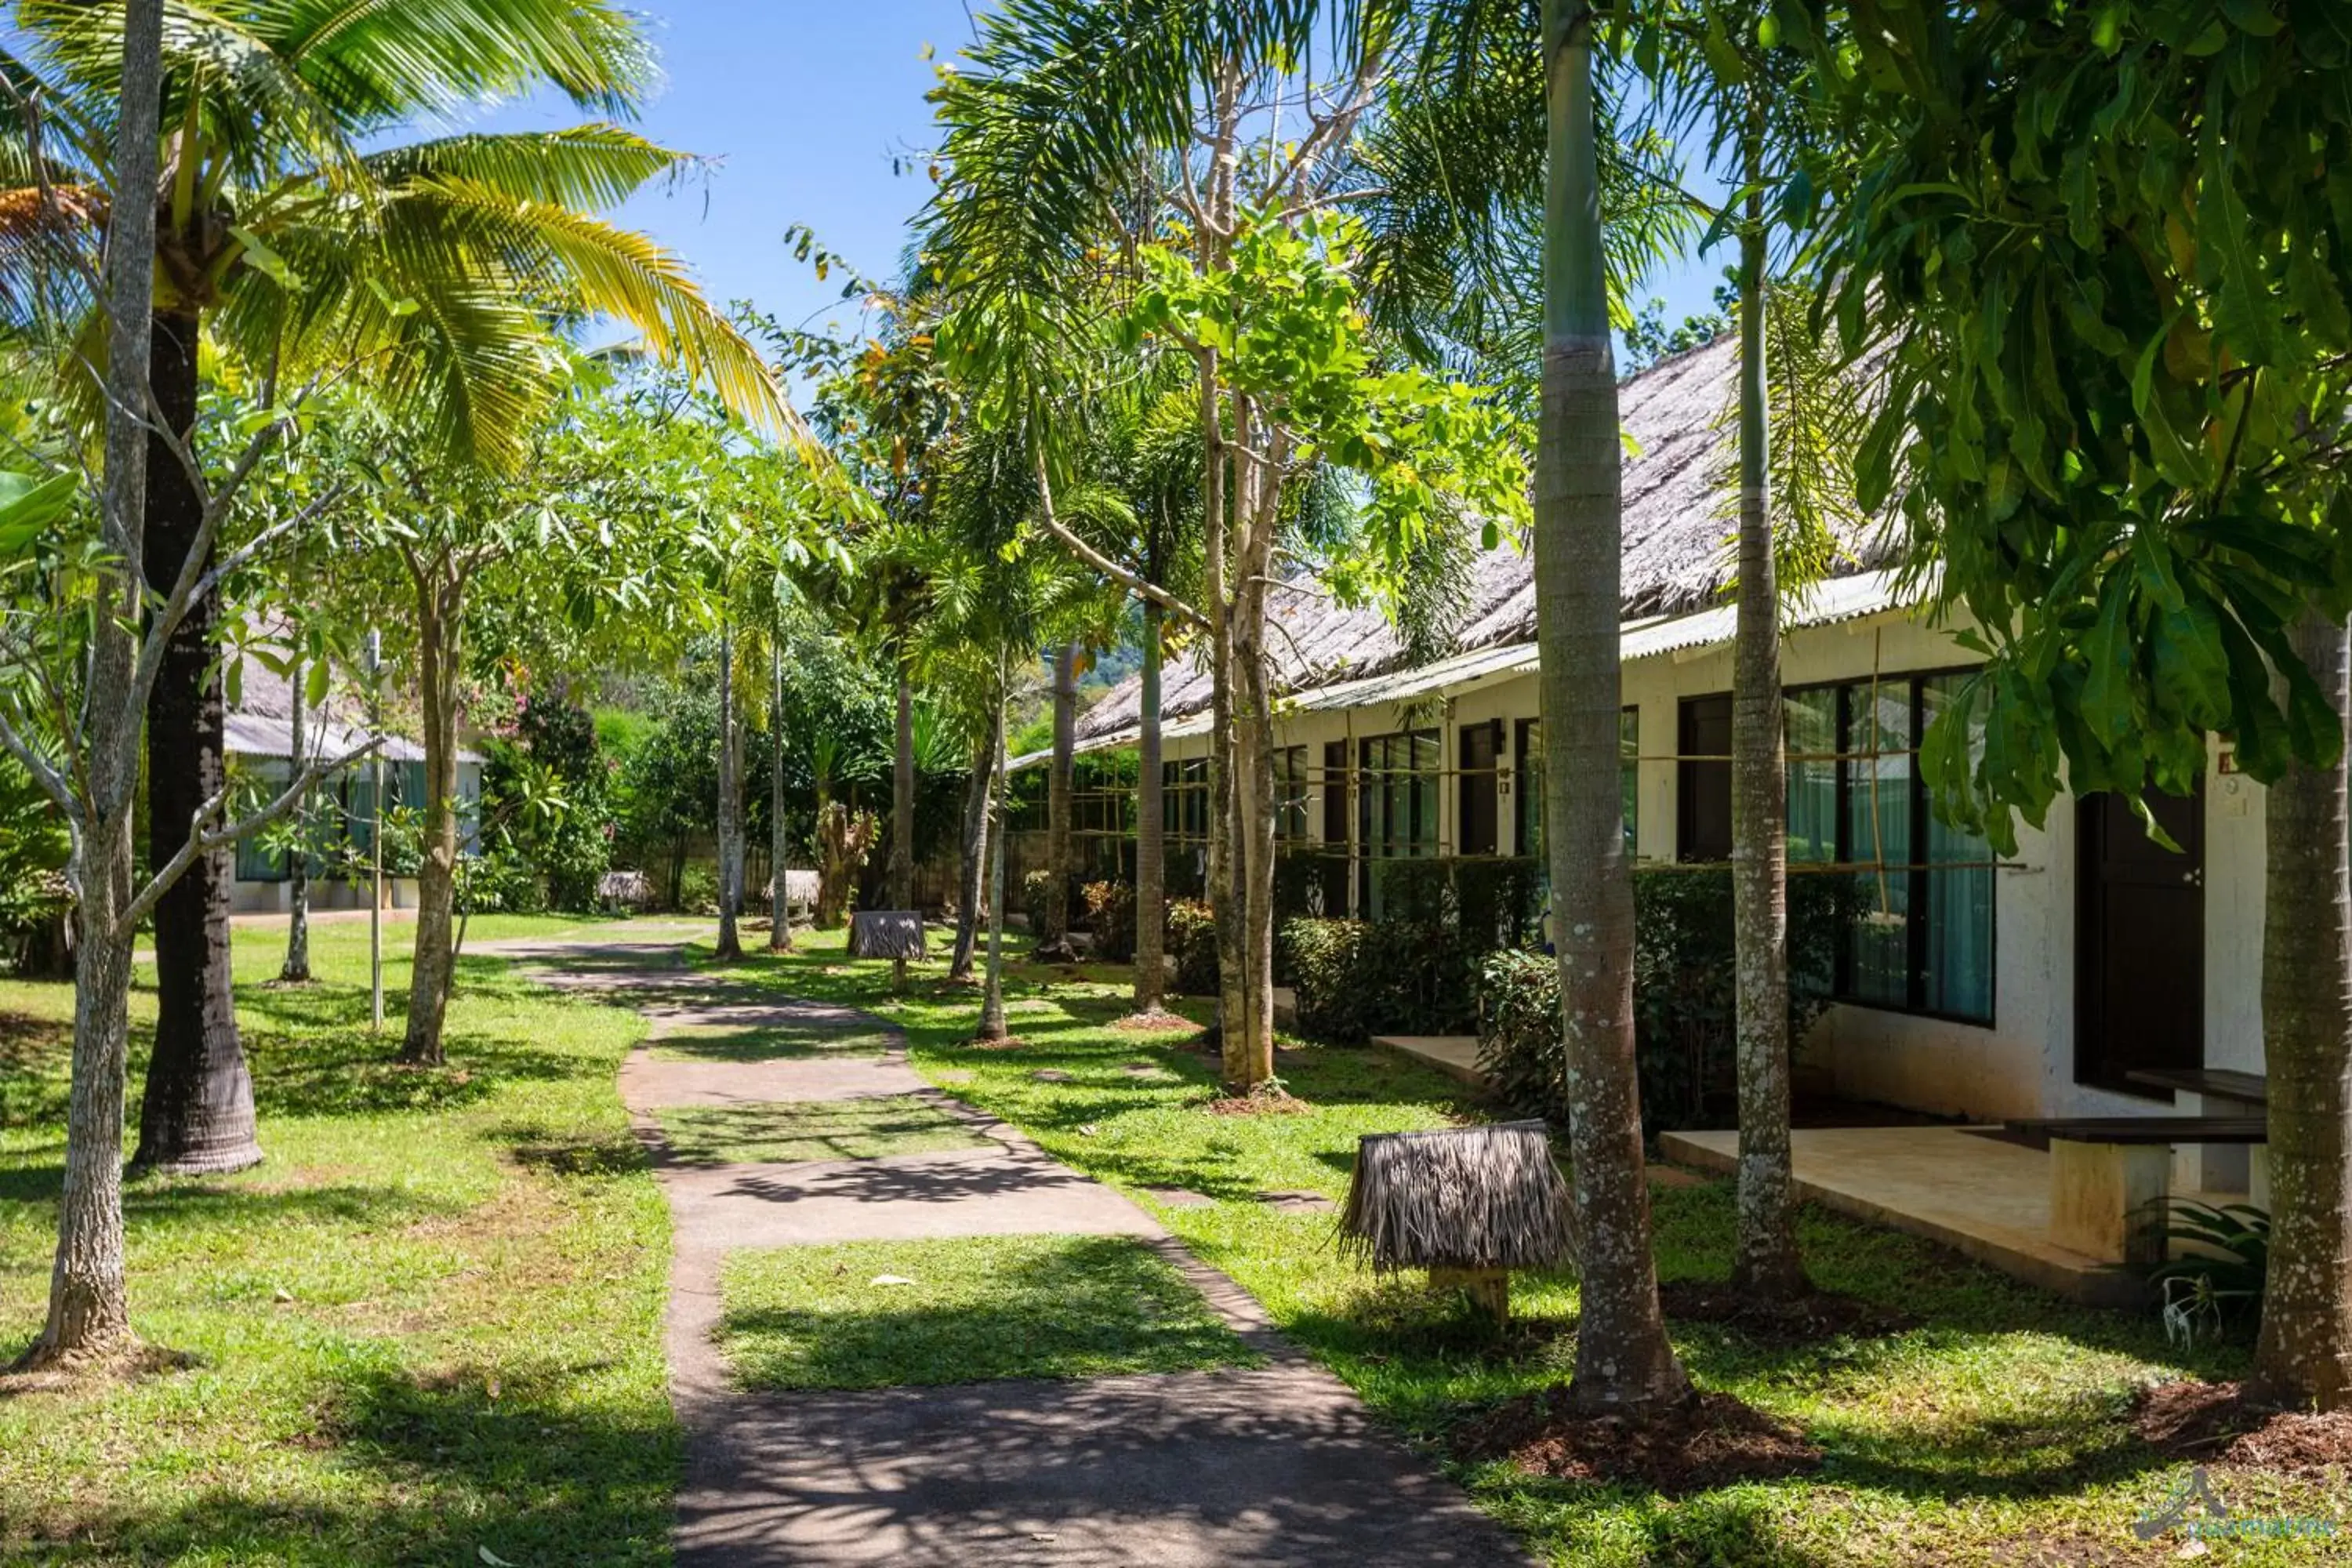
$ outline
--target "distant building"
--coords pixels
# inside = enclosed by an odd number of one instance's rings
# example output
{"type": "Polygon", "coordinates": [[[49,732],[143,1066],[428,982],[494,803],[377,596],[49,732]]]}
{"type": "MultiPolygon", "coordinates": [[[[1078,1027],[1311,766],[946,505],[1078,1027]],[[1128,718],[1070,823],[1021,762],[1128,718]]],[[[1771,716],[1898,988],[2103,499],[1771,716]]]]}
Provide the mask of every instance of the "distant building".
{"type": "MultiPolygon", "coordinates": [[[[309,816],[313,846],[310,865],[311,906],[316,909],[364,908],[368,900],[377,812],[373,765],[362,760],[320,782],[309,816]]],[[[248,658],[240,676],[240,702],[226,715],[226,748],[232,770],[253,784],[256,795],[273,795],[294,776],[291,692],[286,679],[248,658]]],[[[231,906],[240,913],[288,909],[291,855],[266,835],[241,842],[236,849],[231,906]]],[[[425,795],[424,749],[406,737],[386,734],[380,748],[385,806],[392,810],[421,808],[425,795]]],[[[325,710],[305,711],[304,751],[313,758],[339,757],[363,744],[369,733],[362,716],[331,700],[325,710]]],[[[482,757],[462,747],[457,757],[457,780],[462,850],[473,847],[481,788],[482,757]]],[[[387,898],[394,908],[414,905],[414,878],[387,872],[387,898]]]]}

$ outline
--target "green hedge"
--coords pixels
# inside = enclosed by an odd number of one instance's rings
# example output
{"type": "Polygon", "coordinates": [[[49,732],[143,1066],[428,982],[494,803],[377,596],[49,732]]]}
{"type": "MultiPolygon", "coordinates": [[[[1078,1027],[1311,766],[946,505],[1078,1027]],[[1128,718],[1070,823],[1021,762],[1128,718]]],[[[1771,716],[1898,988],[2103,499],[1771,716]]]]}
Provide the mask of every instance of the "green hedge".
{"type": "Polygon", "coordinates": [[[1449,1034],[1467,1031],[1473,1025],[1476,951],[1455,926],[1444,922],[1360,921],[1345,920],[1294,920],[1282,926],[1276,940],[1297,996],[1298,1031],[1305,1036],[1336,1043],[1360,1043],[1375,1034],[1449,1034]]]}
{"type": "MultiPolygon", "coordinates": [[[[1729,876],[1726,874],[1654,871],[1633,877],[1636,914],[1634,988],[1637,1063],[1645,1128],[1651,1132],[1722,1122],[1735,1094],[1736,969],[1729,876]]],[[[1516,1111],[1564,1121],[1566,1111],[1558,970],[1551,955],[1504,950],[1487,955],[1478,975],[1479,1065],[1498,1096],[1516,1111]]],[[[1863,898],[1853,880],[1843,876],[1796,876],[1789,879],[1791,1048],[1826,1008],[1839,948],[1863,898]]]]}

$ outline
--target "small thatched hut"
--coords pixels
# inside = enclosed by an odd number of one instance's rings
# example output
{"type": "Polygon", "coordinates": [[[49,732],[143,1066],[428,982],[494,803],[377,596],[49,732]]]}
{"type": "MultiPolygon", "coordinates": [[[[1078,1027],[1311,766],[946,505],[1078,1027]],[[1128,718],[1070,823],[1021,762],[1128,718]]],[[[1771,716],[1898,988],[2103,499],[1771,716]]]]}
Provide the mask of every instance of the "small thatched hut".
{"type": "Polygon", "coordinates": [[[1459,1286],[1498,1321],[1507,1317],[1507,1273],[1512,1269],[1557,1268],[1574,1258],[1575,1241],[1570,1190],[1552,1155],[1548,1127],[1540,1120],[1362,1137],[1340,1226],[1342,1247],[1381,1271],[1426,1268],[1434,1286],[1459,1286]]]}

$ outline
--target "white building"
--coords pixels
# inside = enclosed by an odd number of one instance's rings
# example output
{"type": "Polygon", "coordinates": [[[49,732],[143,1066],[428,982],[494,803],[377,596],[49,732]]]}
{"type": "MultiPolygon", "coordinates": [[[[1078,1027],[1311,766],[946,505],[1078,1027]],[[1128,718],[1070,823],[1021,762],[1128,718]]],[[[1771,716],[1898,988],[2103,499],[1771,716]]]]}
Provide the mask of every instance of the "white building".
{"type": "MultiPolygon", "coordinates": [[[[1861,877],[1872,910],[1844,941],[1832,1005],[1806,1042],[1801,1070],[1842,1097],[1975,1119],[2164,1112],[2171,1098],[2126,1076],[2158,1068],[2263,1068],[2259,995],[2263,901],[2263,791],[2218,748],[2200,797],[2157,804],[2182,854],[2157,847],[2109,796],[2063,797],[2007,860],[1936,820],[1915,777],[1918,733],[1973,655],[1904,604],[1878,541],[1855,537],[1838,574],[1795,608],[1782,654],[1790,738],[1791,860],[1881,867],[1861,877]]],[[[1282,595],[1274,647],[1282,691],[1276,721],[1281,833],[1295,847],[1329,846],[1325,900],[1365,910],[1374,862],[1391,857],[1536,853],[1530,773],[1539,756],[1530,563],[1508,548],[1483,559],[1465,626],[1450,657],[1412,668],[1377,614],[1341,611],[1308,590],[1282,595]]],[[[1728,761],[1732,682],[1729,528],[1717,481],[1728,437],[1717,418],[1732,388],[1733,344],[1722,342],[1664,363],[1622,389],[1626,428],[1623,683],[1627,826],[1639,864],[1719,860],[1729,851],[1728,761]]],[[[1167,673],[1163,717],[1171,831],[1204,827],[1207,679],[1202,669],[1179,661],[1167,673]]],[[[1081,751],[1132,745],[1139,690],[1130,679],[1081,719],[1081,751]]]]}

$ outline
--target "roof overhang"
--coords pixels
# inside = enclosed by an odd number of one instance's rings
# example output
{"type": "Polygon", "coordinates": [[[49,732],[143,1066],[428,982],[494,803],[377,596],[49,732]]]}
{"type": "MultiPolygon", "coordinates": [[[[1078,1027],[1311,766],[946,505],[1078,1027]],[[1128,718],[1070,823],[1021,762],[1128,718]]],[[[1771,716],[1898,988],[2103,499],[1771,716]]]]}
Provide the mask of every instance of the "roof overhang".
{"type": "MultiPolygon", "coordinates": [[[[1332,710],[1408,701],[1431,696],[1455,697],[1535,672],[1540,664],[1537,644],[1521,642],[1466,651],[1419,667],[1313,687],[1277,700],[1277,713],[1332,710]]],[[[1907,594],[1901,572],[1889,570],[1857,574],[1813,584],[1798,596],[1784,620],[1789,632],[1843,623],[1917,605],[1934,587],[1930,578],[1907,594]]],[[[1731,645],[1737,635],[1737,606],[1727,604],[1675,616],[1647,617],[1623,623],[1620,629],[1620,662],[1731,645]]],[[[1079,742],[1076,749],[1080,753],[1118,750],[1137,744],[1139,729],[1132,725],[1079,742]]],[[[1208,732],[1211,716],[1203,711],[1168,721],[1161,728],[1162,740],[1186,739],[1208,732]]],[[[1042,751],[1012,759],[1014,772],[1049,761],[1052,752],[1042,751]]]]}

